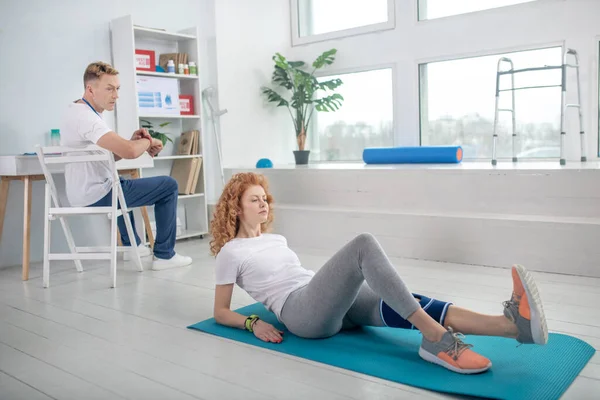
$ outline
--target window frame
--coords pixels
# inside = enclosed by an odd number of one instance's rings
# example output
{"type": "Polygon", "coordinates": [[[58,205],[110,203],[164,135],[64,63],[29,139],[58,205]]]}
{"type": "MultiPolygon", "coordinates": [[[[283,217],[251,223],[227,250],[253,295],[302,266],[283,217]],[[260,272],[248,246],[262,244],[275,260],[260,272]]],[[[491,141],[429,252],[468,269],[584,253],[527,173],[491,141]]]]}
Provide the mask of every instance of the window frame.
{"type": "MultiPolygon", "coordinates": [[[[533,44],[522,46],[515,46],[504,48],[498,48],[487,50],[466,53],[462,53],[449,56],[428,57],[416,60],[415,64],[417,78],[416,85],[416,99],[418,106],[418,145],[422,147],[422,136],[423,122],[422,118],[423,114],[422,95],[421,65],[425,64],[448,61],[453,61],[481,57],[499,55],[508,53],[538,50],[559,47],[563,53],[566,45],[565,41],[548,42],[533,44]]],[[[465,158],[465,160],[482,160],[475,158],[465,158]]],[[[557,0],[548,0],[552,2],[557,0]]],[[[600,36],[597,37],[600,41],[600,36]]]]}
{"type": "Polygon", "coordinates": [[[591,75],[592,83],[592,92],[591,113],[596,115],[596,118],[592,118],[591,130],[594,132],[592,146],[596,151],[595,157],[600,159],[600,34],[594,37],[595,52],[594,50],[595,59],[592,65],[596,71],[591,75]]]}
{"type": "Polygon", "coordinates": [[[388,6],[388,17],[386,22],[377,23],[363,26],[336,31],[313,35],[305,36],[300,36],[299,30],[301,23],[300,24],[299,0],[290,0],[291,34],[291,41],[292,47],[330,40],[366,34],[376,32],[395,29],[396,25],[395,10],[395,0],[387,0],[388,6]]]}
{"type": "MultiPolygon", "coordinates": [[[[326,71],[321,70],[314,74],[316,78],[320,78],[332,76],[337,76],[345,74],[368,72],[386,69],[391,69],[392,101],[392,113],[393,141],[392,146],[396,146],[399,141],[399,120],[398,115],[399,98],[398,94],[397,81],[398,66],[397,63],[383,63],[381,64],[374,64],[355,67],[343,68],[333,68],[326,71]]],[[[343,163],[347,164],[352,163],[363,163],[363,160],[336,160],[334,161],[320,160],[315,161],[311,160],[310,163],[321,164],[326,164],[343,163]]],[[[314,145],[319,146],[319,139],[315,132],[315,129],[312,129],[312,135],[309,131],[309,135],[317,139],[313,140],[309,139],[308,143],[311,147],[307,148],[312,151],[312,146],[314,145]]]]}
{"type": "Polygon", "coordinates": [[[451,18],[456,18],[464,16],[469,16],[487,13],[491,13],[496,12],[510,8],[517,7],[530,7],[532,4],[539,3],[564,2],[568,0],[535,0],[527,2],[507,5],[501,6],[480,10],[476,10],[442,17],[421,19],[420,16],[420,2],[423,0],[413,0],[416,1],[415,10],[415,19],[417,23],[427,23],[433,21],[440,21],[451,18]]]}

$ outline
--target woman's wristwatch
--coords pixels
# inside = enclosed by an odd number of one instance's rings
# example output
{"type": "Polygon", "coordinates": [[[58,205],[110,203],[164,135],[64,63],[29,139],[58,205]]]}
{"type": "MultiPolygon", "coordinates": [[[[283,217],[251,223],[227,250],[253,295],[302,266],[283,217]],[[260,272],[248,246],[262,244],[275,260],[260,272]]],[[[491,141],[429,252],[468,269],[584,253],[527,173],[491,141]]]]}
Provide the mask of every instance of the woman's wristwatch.
{"type": "Polygon", "coordinates": [[[249,331],[249,332],[253,332],[253,325],[256,321],[260,319],[258,315],[252,315],[248,317],[247,317],[245,321],[245,329],[249,331]]]}

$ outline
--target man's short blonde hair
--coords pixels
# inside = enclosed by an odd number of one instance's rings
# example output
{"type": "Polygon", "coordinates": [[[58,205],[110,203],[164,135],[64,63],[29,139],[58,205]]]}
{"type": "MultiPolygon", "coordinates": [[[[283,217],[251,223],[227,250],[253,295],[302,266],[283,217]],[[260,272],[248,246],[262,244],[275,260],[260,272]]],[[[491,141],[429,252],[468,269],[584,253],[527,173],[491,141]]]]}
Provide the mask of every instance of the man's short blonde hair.
{"type": "Polygon", "coordinates": [[[99,61],[88,65],[84,73],[83,81],[84,83],[84,89],[89,82],[99,79],[105,74],[112,75],[117,75],[120,73],[109,64],[99,61]]]}

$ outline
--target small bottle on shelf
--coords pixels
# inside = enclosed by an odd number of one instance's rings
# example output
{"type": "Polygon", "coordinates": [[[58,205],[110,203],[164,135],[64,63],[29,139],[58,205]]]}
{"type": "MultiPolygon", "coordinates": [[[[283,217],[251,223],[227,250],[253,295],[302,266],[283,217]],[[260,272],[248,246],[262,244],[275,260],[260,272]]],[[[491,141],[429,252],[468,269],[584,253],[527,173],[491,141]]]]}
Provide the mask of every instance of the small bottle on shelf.
{"type": "Polygon", "coordinates": [[[195,62],[191,61],[189,64],[189,73],[192,75],[197,75],[197,70],[195,62]]]}
{"type": "Polygon", "coordinates": [[[178,66],[178,73],[180,74],[184,74],[184,64],[180,63],[178,66]]]}
{"type": "Polygon", "coordinates": [[[168,73],[175,73],[175,67],[174,62],[173,60],[169,60],[167,66],[168,73]]]}
{"type": "Polygon", "coordinates": [[[186,75],[189,75],[190,73],[188,64],[184,64],[184,72],[182,72],[186,75]]]}
{"type": "Polygon", "coordinates": [[[53,146],[60,146],[60,130],[58,129],[51,129],[50,145],[53,146]]]}

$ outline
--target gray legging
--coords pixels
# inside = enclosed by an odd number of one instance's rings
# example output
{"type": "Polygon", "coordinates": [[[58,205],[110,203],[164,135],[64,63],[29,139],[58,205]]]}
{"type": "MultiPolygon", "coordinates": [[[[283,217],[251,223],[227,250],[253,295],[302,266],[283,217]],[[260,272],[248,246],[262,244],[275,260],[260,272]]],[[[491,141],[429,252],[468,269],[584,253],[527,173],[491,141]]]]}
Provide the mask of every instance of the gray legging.
{"type": "Polygon", "coordinates": [[[334,335],[341,330],[359,326],[385,326],[381,313],[381,299],[405,320],[421,306],[408,289],[392,265],[377,241],[371,234],[360,234],[348,243],[329,260],[315,275],[307,285],[293,292],[288,296],[281,313],[280,319],[293,334],[306,338],[322,338],[334,335]]]}

